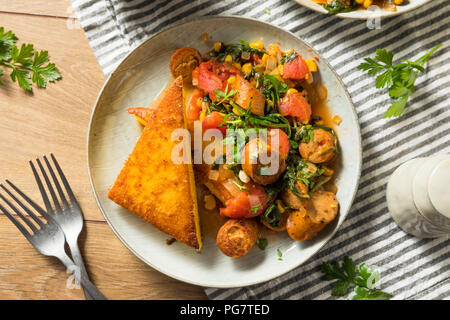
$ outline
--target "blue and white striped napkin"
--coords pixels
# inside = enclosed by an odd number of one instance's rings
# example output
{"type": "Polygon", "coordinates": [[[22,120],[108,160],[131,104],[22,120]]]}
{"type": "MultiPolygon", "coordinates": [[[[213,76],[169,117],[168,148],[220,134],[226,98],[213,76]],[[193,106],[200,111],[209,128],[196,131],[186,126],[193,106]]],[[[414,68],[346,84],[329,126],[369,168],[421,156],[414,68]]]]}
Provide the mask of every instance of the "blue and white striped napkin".
{"type": "Polygon", "coordinates": [[[446,237],[435,239],[418,239],[404,233],[390,217],[385,198],[386,183],[395,168],[408,159],[440,153],[450,153],[450,0],[434,0],[413,12],[383,20],[379,30],[369,30],[365,22],[325,16],[309,10],[290,0],[247,1],[243,0],[176,0],[172,1],[122,0],[71,0],[92,47],[105,74],[109,74],[127,53],[150,36],[171,25],[196,16],[215,15],[236,15],[260,19],[290,31],[312,44],[333,66],[348,88],[359,116],[363,145],[363,167],[359,190],[350,213],[333,239],[308,262],[296,269],[272,281],[248,287],[232,289],[205,288],[207,295],[212,299],[330,299],[330,283],[321,281],[320,265],[322,261],[341,260],[346,254],[359,263],[365,262],[381,271],[384,291],[394,293],[396,299],[450,299],[450,239],[446,237]],[[416,59],[441,42],[444,46],[434,54],[428,65],[427,73],[418,78],[416,90],[410,101],[405,113],[401,118],[390,120],[382,119],[389,100],[387,93],[375,89],[374,79],[355,68],[364,57],[373,56],[377,47],[394,51],[396,59],[416,59]]]}

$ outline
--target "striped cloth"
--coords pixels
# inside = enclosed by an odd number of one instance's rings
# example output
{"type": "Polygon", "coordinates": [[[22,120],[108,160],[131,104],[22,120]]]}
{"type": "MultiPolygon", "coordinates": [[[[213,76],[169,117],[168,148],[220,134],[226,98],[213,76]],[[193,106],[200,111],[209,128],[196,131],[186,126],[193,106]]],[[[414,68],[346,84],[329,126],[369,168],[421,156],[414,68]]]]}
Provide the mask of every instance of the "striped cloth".
{"type": "Polygon", "coordinates": [[[359,263],[365,262],[381,271],[383,289],[394,294],[396,299],[450,299],[450,240],[447,236],[436,239],[418,239],[404,233],[391,219],[385,200],[386,183],[395,168],[408,159],[440,153],[450,153],[450,147],[450,4],[450,0],[434,0],[413,12],[381,21],[381,30],[368,30],[366,22],[328,17],[309,10],[290,0],[247,1],[243,0],[199,1],[188,0],[160,1],[132,0],[72,0],[80,21],[105,74],[109,74],[127,53],[151,35],[173,24],[195,16],[214,15],[238,15],[264,20],[294,33],[314,46],[333,66],[348,88],[359,116],[363,145],[363,167],[359,190],[350,213],[333,239],[308,262],[296,269],[272,281],[248,287],[232,289],[205,288],[210,299],[332,299],[329,282],[321,281],[320,265],[322,261],[341,260],[346,254],[359,263]],[[440,43],[445,45],[432,56],[426,73],[418,78],[416,88],[403,117],[391,120],[382,119],[390,100],[384,90],[375,90],[374,79],[355,68],[365,56],[373,56],[377,47],[394,51],[397,59],[416,59],[440,43]]]}

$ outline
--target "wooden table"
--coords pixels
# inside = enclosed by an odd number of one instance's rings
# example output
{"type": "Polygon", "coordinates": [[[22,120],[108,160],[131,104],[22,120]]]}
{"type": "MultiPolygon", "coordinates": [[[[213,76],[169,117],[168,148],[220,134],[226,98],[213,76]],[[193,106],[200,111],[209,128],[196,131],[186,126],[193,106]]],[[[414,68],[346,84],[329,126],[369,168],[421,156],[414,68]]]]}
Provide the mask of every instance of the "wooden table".
{"type": "MultiPolygon", "coordinates": [[[[0,25],[14,32],[22,42],[31,42],[39,49],[48,50],[52,59],[62,72],[64,79],[44,90],[34,90],[33,94],[26,93],[10,80],[7,72],[2,78],[4,85],[0,87],[0,181],[8,178],[36,200],[40,197],[27,161],[52,151],[56,155],[66,174],[85,214],[85,227],[80,240],[80,244],[91,279],[109,299],[206,299],[202,288],[177,281],[162,274],[143,263],[125,248],[109,228],[98,208],[91,191],[86,164],[86,135],[90,113],[105,78],[82,30],[78,25],[69,0],[0,0],[0,25]]],[[[40,255],[4,215],[0,214],[0,299],[84,299],[81,289],[66,289],[67,274],[64,267],[55,259],[40,255]]]]}

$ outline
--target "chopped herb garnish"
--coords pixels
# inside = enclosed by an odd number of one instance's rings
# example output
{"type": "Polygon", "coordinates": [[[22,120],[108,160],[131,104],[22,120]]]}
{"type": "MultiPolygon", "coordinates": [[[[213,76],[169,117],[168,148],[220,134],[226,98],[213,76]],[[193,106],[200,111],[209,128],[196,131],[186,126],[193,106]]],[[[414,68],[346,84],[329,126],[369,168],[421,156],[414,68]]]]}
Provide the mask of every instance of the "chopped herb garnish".
{"type": "Polygon", "coordinates": [[[322,4],[322,6],[329,12],[327,13],[329,16],[334,15],[340,13],[350,12],[356,10],[357,8],[353,0],[352,0],[350,5],[348,5],[342,0],[335,0],[332,3],[328,4],[322,4]]]}
{"type": "Polygon", "coordinates": [[[280,249],[277,249],[278,260],[281,261],[283,261],[282,257],[283,255],[280,249]]]}
{"type": "Polygon", "coordinates": [[[256,241],[256,245],[260,248],[258,249],[265,250],[265,248],[266,248],[268,244],[268,240],[265,238],[258,238],[256,241]]]}
{"type": "Polygon", "coordinates": [[[268,244],[268,240],[265,238],[258,238],[256,242],[256,243],[259,248],[259,249],[264,250],[266,249],[264,248],[266,248],[268,244]]]}
{"type": "MultiPolygon", "coordinates": [[[[288,85],[273,75],[265,74],[264,76],[262,93],[263,93],[270,107],[277,107],[279,103],[281,96],[288,91],[288,85]]],[[[269,107],[267,111],[270,112],[270,108],[269,107]]],[[[277,110],[276,108],[273,109],[277,110]]]]}
{"type": "Polygon", "coordinates": [[[294,51],[292,51],[292,52],[286,55],[283,55],[280,61],[283,65],[284,64],[291,61],[295,60],[298,56],[298,53],[294,51]]]}
{"type": "Polygon", "coordinates": [[[260,204],[252,207],[251,207],[250,211],[256,214],[260,208],[261,206],[260,204]]]}
{"type": "Polygon", "coordinates": [[[269,15],[271,14],[270,10],[266,7],[265,6],[264,11],[265,13],[269,15]]]}
{"type": "Polygon", "coordinates": [[[239,183],[233,180],[232,182],[237,186],[238,186],[238,188],[242,191],[246,191],[244,192],[250,193],[250,192],[249,190],[245,188],[246,187],[239,184],[239,183]]]}
{"type": "Polygon", "coordinates": [[[225,102],[230,102],[234,100],[232,99],[237,92],[236,90],[228,90],[228,82],[227,84],[224,92],[216,90],[214,90],[214,93],[217,98],[219,98],[221,99],[214,103],[217,105],[221,104],[225,102]]]}

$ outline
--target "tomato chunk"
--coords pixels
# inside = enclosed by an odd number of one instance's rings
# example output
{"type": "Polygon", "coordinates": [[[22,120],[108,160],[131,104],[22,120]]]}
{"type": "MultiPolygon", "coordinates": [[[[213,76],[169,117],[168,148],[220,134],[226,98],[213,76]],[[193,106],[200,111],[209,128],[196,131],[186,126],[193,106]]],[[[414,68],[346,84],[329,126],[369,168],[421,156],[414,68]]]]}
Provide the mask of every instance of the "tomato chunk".
{"type": "Polygon", "coordinates": [[[198,120],[200,115],[201,110],[201,106],[197,106],[199,105],[197,103],[198,99],[202,99],[204,97],[204,93],[200,90],[199,89],[195,89],[190,99],[186,109],[186,116],[188,120],[193,121],[198,120]]]}
{"type": "Polygon", "coordinates": [[[212,101],[218,101],[214,93],[214,90],[225,91],[227,79],[232,75],[235,75],[240,73],[238,69],[226,63],[221,63],[214,60],[209,61],[201,63],[199,67],[193,71],[193,83],[197,82],[199,88],[204,90],[209,93],[209,95],[212,101]]]}
{"type": "Polygon", "coordinates": [[[292,93],[287,93],[281,100],[279,107],[280,114],[284,116],[292,116],[303,122],[305,121],[309,121],[312,112],[311,110],[311,106],[307,100],[304,93],[300,92],[296,92],[292,93]]]}
{"type": "Polygon", "coordinates": [[[203,119],[202,124],[202,128],[203,132],[209,129],[219,129],[225,136],[227,127],[225,125],[220,127],[219,126],[223,121],[224,116],[218,112],[213,111],[215,112],[212,112],[203,119]]]}
{"type": "Polygon", "coordinates": [[[276,128],[274,129],[270,129],[268,132],[268,136],[267,141],[270,146],[271,144],[272,139],[278,139],[278,151],[280,155],[280,157],[282,157],[285,159],[287,159],[290,147],[289,139],[287,135],[283,130],[276,128]]]}
{"type": "Polygon", "coordinates": [[[244,185],[245,190],[241,191],[237,196],[231,199],[226,202],[226,207],[220,209],[220,215],[231,218],[252,218],[257,216],[261,214],[266,210],[267,206],[267,202],[269,198],[265,191],[263,186],[251,182],[244,185]]]}
{"type": "Polygon", "coordinates": [[[287,79],[298,80],[302,80],[306,78],[306,75],[310,73],[309,69],[306,63],[300,54],[299,54],[294,51],[297,55],[298,56],[294,59],[287,62],[283,65],[283,78],[287,79]]]}

